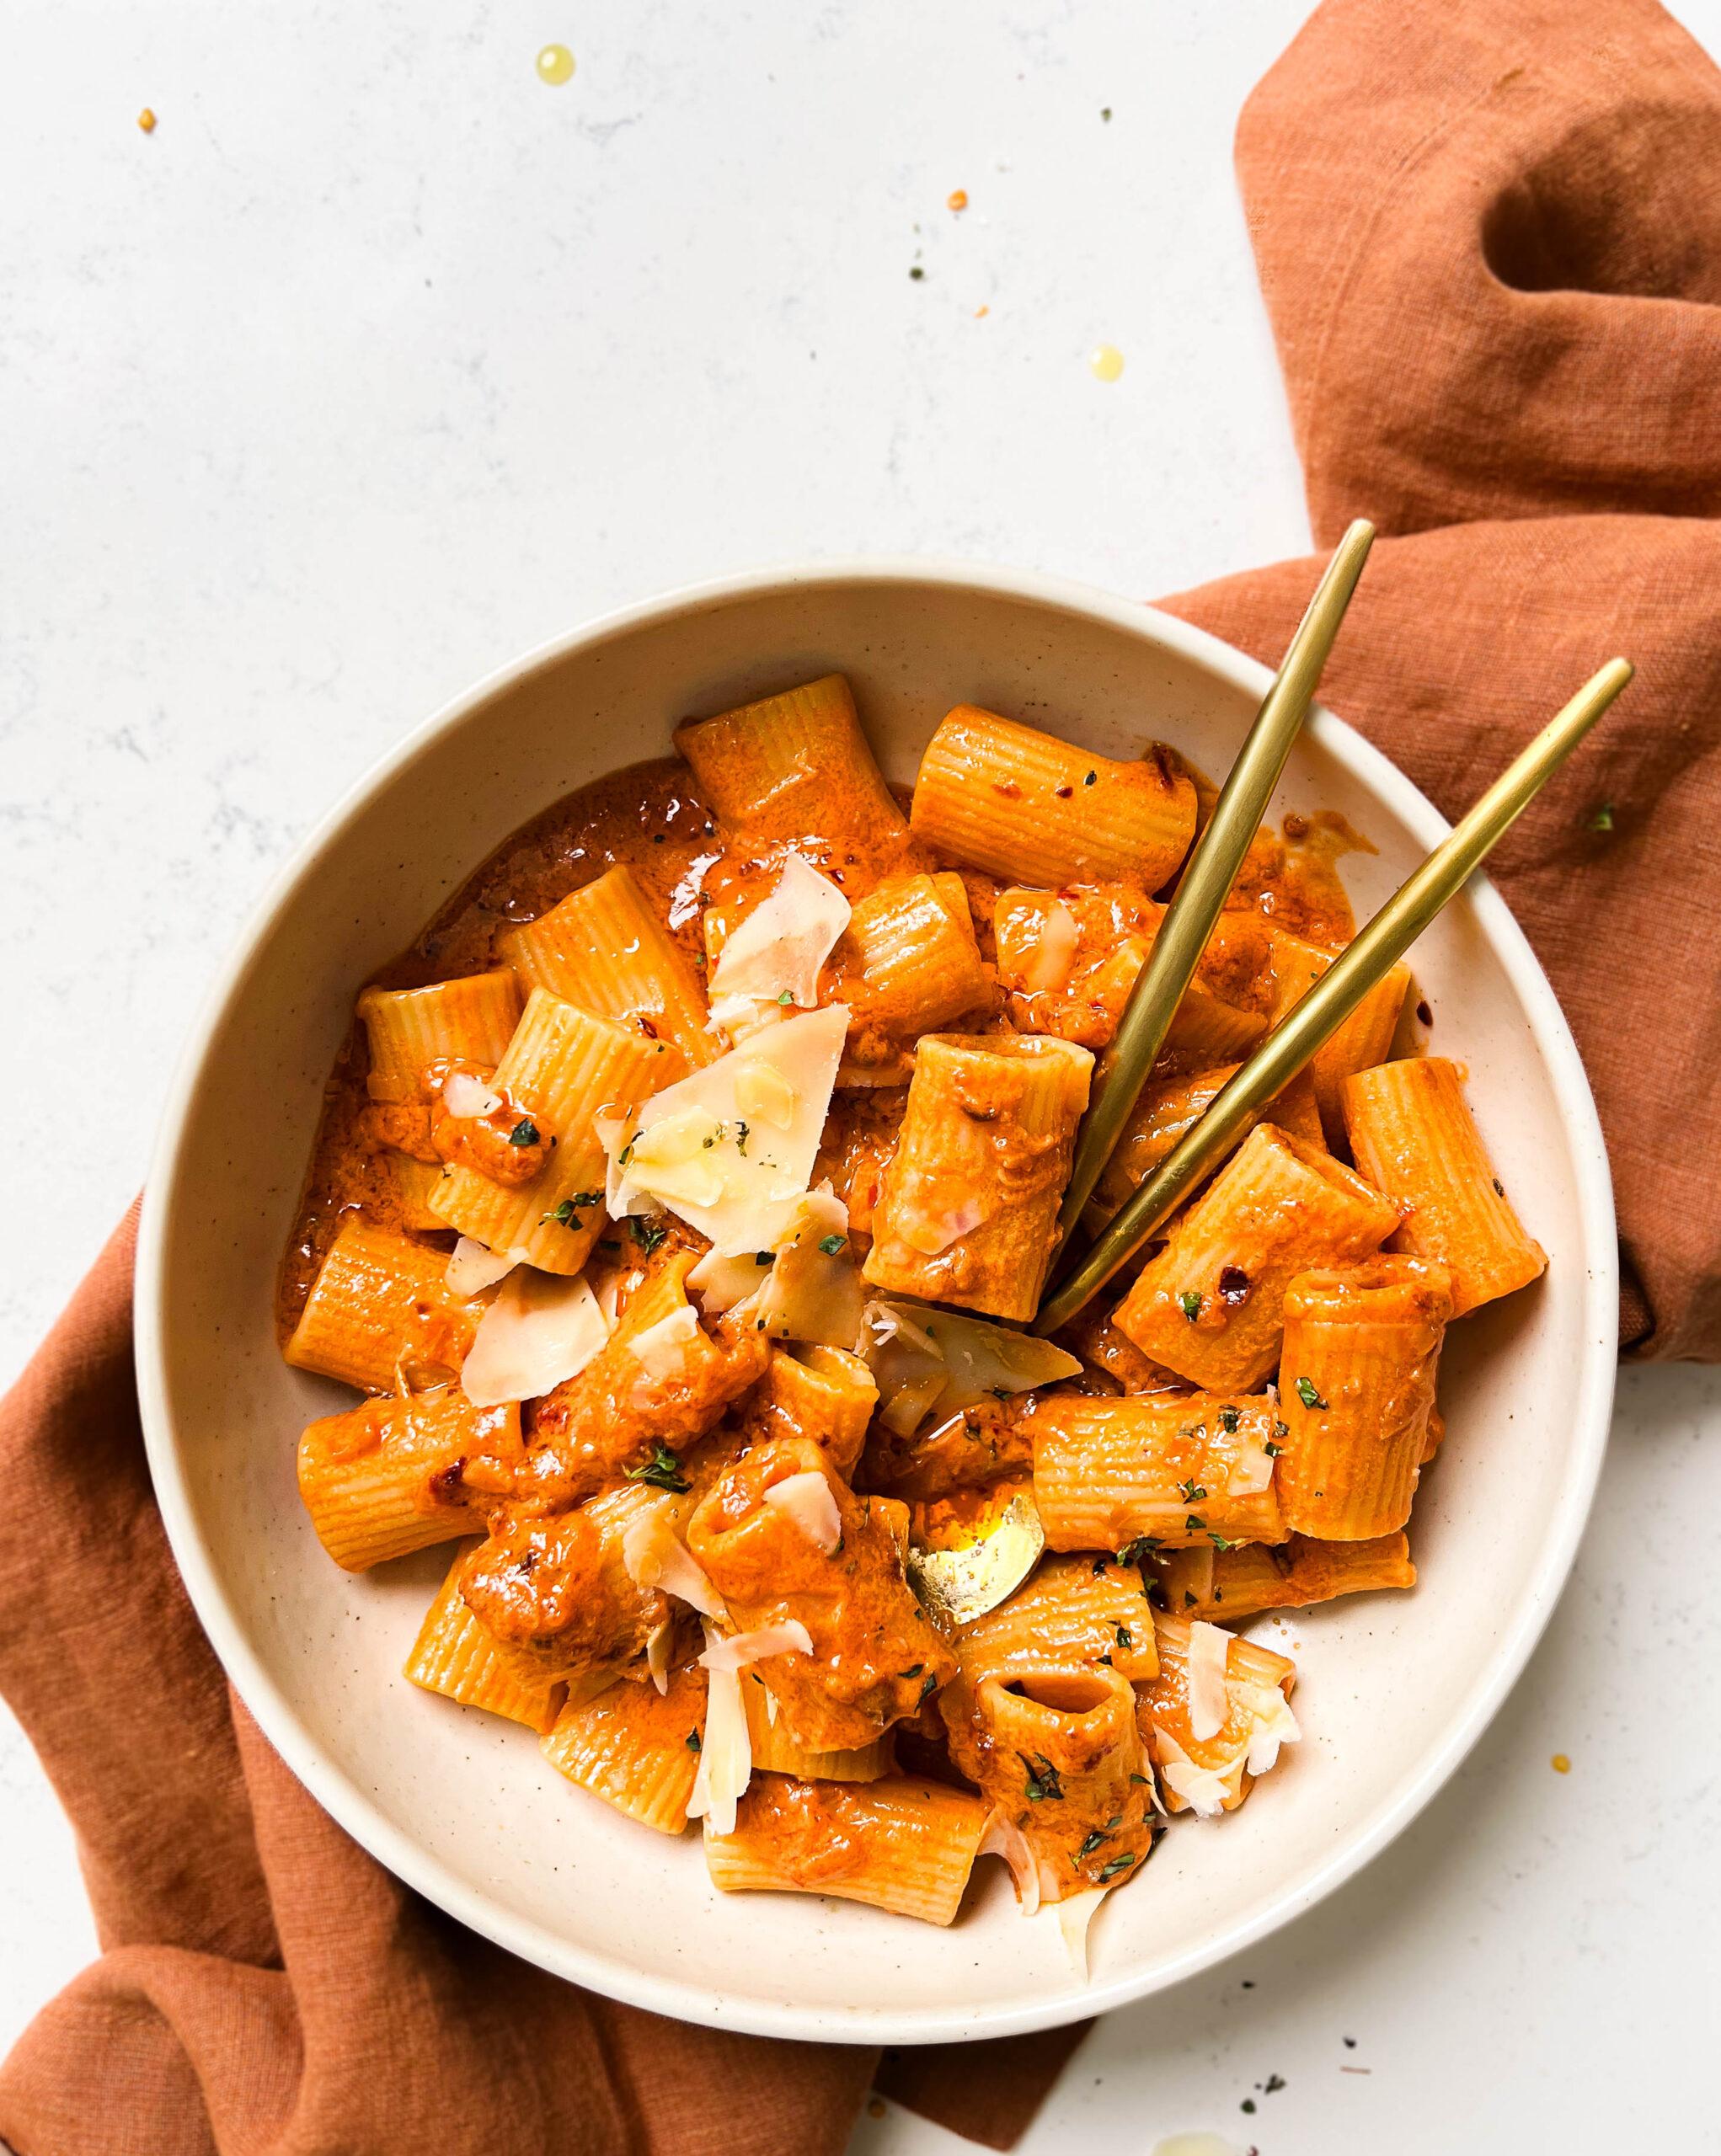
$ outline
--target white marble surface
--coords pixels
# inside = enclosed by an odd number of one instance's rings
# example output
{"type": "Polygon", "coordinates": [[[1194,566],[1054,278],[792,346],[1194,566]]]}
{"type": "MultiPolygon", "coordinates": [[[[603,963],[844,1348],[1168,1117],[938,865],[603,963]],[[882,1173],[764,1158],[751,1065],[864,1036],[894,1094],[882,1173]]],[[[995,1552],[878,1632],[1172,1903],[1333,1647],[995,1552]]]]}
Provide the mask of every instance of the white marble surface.
{"type": "MultiPolygon", "coordinates": [[[[499,659],[607,606],[699,575],[788,557],[907,549],[1029,563],[1146,595],[1306,547],[1296,468],[1228,168],[1241,97],[1307,13],[1306,0],[1077,7],[1072,0],[832,0],[822,6],[396,0],[263,10],[163,0],[147,9],[87,3],[12,16],[0,170],[0,811],[8,842],[0,948],[17,1034],[0,1068],[0,1114],[39,1133],[45,1070],[93,1139],[20,1146],[9,1170],[31,1256],[0,1273],[0,1380],[14,1372],[139,1182],[166,1074],[221,955],[304,829],[402,728],[499,659]],[[533,58],[552,40],[575,50],[574,80],[546,87],[533,58]],[[1096,382],[1085,356],[1101,340],[1125,354],[1120,382],[1096,382]]],[[[1716,1877],[1711,1833],[1721,1599],[1685,1554],[1688,1526],[1721,1510],[1721,1380],[1687,1369],[1628,1378],[1599,1514],[1546,1646],[1471,1767],[1398,1849],[1322,1910],[1236,1966],[1108,2022],[1076,2061],[1029,2146],[1148,2149],[1174,2129],[1204,2126],[1263,2154],[1597,2146],[1617,2134],[1702,2143],[1716,1877]],[[1237,2107],[1273,2072],[1287,2086],[1237,2107]]],[[[8,1724],[0,1745],[0,2042],[92,1951],[70,1835],[27,1747],[8,1724]]],[[[861,2127],[856,2150],[909,2156],[945,2138],[895,2114],[861,2127]]],[[[1680,19],[1721,49],[1721,0],[1682,0],[1680,19]]]]}

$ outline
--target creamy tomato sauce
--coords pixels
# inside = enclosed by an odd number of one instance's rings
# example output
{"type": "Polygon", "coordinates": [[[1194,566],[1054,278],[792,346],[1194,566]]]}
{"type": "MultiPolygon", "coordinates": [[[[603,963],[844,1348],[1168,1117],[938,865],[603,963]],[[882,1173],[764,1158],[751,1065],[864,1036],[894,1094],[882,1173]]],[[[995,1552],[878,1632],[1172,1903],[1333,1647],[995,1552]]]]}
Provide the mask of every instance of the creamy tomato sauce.
{"type": "MultiPolygon", "coordinates": [[[[618,863],[630,866],[672,936],[702,973],[706,963],[702,920],[708,907],[740,908],[772,887],[787,848],[728,842],[679,757],[623,768],[569,795],[506,839],[437,913],[412,946],[365,985],[402,990],[484,971],[498,964],[495,938],[503,929],[533,921],[618,863]]],[[[368,1054],[363,1028],[355,1020],[334,1063],[304,1192],[280,1277],[276,1324],[283,1342],[292,1332],[329,1242],[347,1217],[407,1233],[400,1192],[366,1088],[368,1054]]],[[[1335,866],[1345,852],[1373,848],[1335,814],[1286,817],[1282,835],[1262,827],[1230,902],[1268,915],[1275,925],[1330,948],[1349,939],[1354,922],[1335,866]]],[[[991,958],[991,923],[1000,883],[980,871],[946,862],[909,836],[881,843],[814,838],[794,847],[856,902],[888,876],[959,867],[984,957],[991,958]]],[[[861,1236],[905,1096],[899,1089],[839,1091],[833,1102],[819,1172],[835,1171],[858,1199],[854,1228],[861,1236]]]]}

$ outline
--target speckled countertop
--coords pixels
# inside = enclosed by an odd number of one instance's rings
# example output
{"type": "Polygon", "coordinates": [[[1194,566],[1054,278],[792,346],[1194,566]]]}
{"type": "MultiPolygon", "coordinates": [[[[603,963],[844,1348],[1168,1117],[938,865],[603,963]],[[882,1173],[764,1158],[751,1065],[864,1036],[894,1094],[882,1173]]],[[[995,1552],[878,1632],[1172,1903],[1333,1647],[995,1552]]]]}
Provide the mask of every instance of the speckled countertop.
{"type": "MultiPolygon", "coordinates": [[[[139,1182],[166,1075],[222,952],[310,821],[404,728],[499,660],[613,603],[754,563],[872,550],[964,554],[1048,568],[1144,596],[1307,547],[1296,468],[1229,170],[1229,133],[1243,94],[1307,13],[1304,0],[1077,8],[1072,0],[835,0],[825,6],[393,0],[268,10],[101,3],[13,21],[0,177],[0,813],[7,843],[0,936],[13,1033],[0,1075],[8,1128],[40,1131],[43,1098],[75,1100],[81,1145],[18,1148],[12,1262],[0,1274],[0,1379],[13,1373],[139,1182]],[[572,77],[540,80],[538,52],[567,45],[572,77]],[[1115,382],[1089,369],[1100,344],[1124,356],[1115,382]]],[[[1707,2040],[1718,1976],[1714,1817],[1721,1601],[1692,1529],[1721,1515],[1721,1376],[1686,1368],[1628,1374],[1597,1511],[1573,1584],[1523,1682],[1462,1774],[1392,1851],[1302,1922],[1216,1972],[1105,2021],[1075,2061],[1027,2148],[1141,2152],[1178,2130],[1205,2129],[1264,2156],[1714,2145],[1707,2040]]],[[[0,1734],[0,2042],[94,1950],[68,1832],[28,1748],[8,1722],[0,1734]]],[[[893,2111],[860,2127],[855,2151],[901,2156],[958,2144],[893,2111]]],[[[1721,51],[1721,0],[1681,0],[1680,19],[1721,51]]]]}

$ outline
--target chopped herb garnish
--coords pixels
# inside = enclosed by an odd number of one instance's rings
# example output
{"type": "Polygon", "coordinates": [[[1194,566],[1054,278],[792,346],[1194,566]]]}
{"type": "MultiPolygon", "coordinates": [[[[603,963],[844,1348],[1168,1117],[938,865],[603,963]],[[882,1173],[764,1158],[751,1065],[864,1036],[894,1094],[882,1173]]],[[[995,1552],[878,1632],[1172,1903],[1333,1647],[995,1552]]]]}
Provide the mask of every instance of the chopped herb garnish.
{"type": "Polygon", "coordinates": [[[1092,787],[1097,782],[1098,771],[1090,770],[1085,776],[1083,782],[1084,786],[1092,787]]]}
{"type": "Polygon", "coordinates": [[[1234,1408],[1228,1407],[1219,1410],[1217,1419],[1220,1429],[1226,1433],[1234,1433],[1239,1427],[1239,1412],[1234,1408]]]}
{"type": "MultiPolygon", "coordinates": [[[[1237,1546],[1234,1541],[1228,1540],[1215,1530],[1207,1529],[1208,1537],[1216,1550],[1222,1552],[1237,1546]]],[[[1216,1600],[1221,1598],[1216,1591],[1216,1600]]]]}
{"type": "Polygon", "coordinates": [[[640,1215],[629,1216],[628,1226],[631,1236],[644,1254],[649,1256],[666,1238],[669,1230],[665,1225],[649,1222],[640,1215]]]}
{"type": "Polygon", "coordinates": [[[631,1161],[634,1149],[634,1141],[630,1140],[623,1149],[617,1159],[617,1166],[621,1168],[625,1168],[631,1161]]]}
{"type": "Polygon", "coordinates": [[[553,1210],[541,1216],[543,1222],[552,1221],[564,1226],[577,1225],[575,1217],[576,1211],[601,1203],[603,1193],[595,1191],[587,1191],[576,1193],[559,1202],[553,1210]]]}
{"type": "Polygon", "coordinates": [[[911,1679],[920,1677],[923,1671],[924,1664],[918,1662],[899,1673],[906,1679],[911,1679]]]}
{"type": "Polygon", "coordinates": [[[1186,1504],[1192,1504],[1205,1498],[1209,1492],[1192,1477],[1179,1486],[1179,1494],[1186,1504]]]}
{"type": "Polygon", "coordinates": [[[1285,1449],[1280,1444],[1269,1440],[1263,1444],[1263,1452],[1270,1458],[1275,1458],[1280,1455],[1285,1449]]]}
{"type": "MultiPolygon", "coordinates": [[[[1157,1553],[1162,1545],[1157,1537],[1143,1535],[1134,1538],[1121,1547],[1115,1554],[1115,1561],[1121,1565],[1135,1564],[1139,1566],[1145,1557],[1157,1553]]],[[[1102,1558],[1096,1566],[1096,1571],[1103,1569],[1104,1561],[1102,1558]]]]}
{"type": "Polygon", "coordinates": [[[1096,1829],[1090,1832],[1079,1847],[1077,1858],[1078,1863],[1093,1853],[1102,1846],[1107,1837],[1104,1830],[1096,1829]]]}
{"type": "Polygon", "coordinates": [[[921,266],[917,264],[911,267],[908,274],[911,280],[922,280],[925,275],[924,269],[921,266]]]}
{"type": "MultiPolygon", "coordinates": [[[[938,1688],[938,1680],[935,1673],[928,1672],[923,1679],[918,1703],[923,1705],[926,1700],[938,1688]]],[[[842,1545],[839,1542],[838,1550],[842,1545]]]]}
{"type": "Polygon", "coordinates": [[[1275,1440],[1282,1440],[1290,1435],[1289,1425],[1282,1420],[1275,1418],[1273,1434],[1275,1440]]]}
{"type": "Polygon", "coordinates": [[[1596,808],[1589,819],[1589,828],[1593,831],[1602,833],[1611,832],[1615,827],[1615,805],[1610,802],[1604,802],[1596,808]]]}
{"type": "Polygon", "coordinates": [[[673,1493],[684,1493],[692,1486],[681,1473],[679,1458],[659,1442],[651,1460],[641,1465],[627,1470],[627,1479],[673,1493]]]}
{"type": "Polygon", "coordinates": [[[1059,1773],[1044,1754],[1018,1755],[1026,1774],[1026,1794],[1031,1802],[1061,1799],[1064,1795],[1059,1773]]]}
{"type": "Polygon", "coordinates": [[[842,1235],[833,1233],[822,1238],[818,1246],[820,1251],[828,1257],[837,1255],[845,1246],[847,1238],[842,1235]]]}
{"type": "Polygon", "coordinates": [[[696,1729],[689,1732],[685,1740],[686,1748],[697,1754],[702,1751],[702,1739],[700,1732],[696,1729]]]}
{"type": "Polygon", "coordinates": [[[1205,1524],[1199,1515],[1190,1512],[1186,1517],[1185,1528],[1188,1532],[1205,1532],[1205,1524]]]}
{"type": "Polygon", "coordinates": [[[512,1146],[520,1147],[537,1145],[540,1141],[540,1134],[537,1125],[528,1118],[522,1118],[509,1133],[508,1143],[512,1146]]]}
{"type": "Polygon", "coordinates": [[[1129,1779],[1133,1785],[1149,1785],[1149,1777],[1131,1771],[1129,1779]]]}
{"type": "Polygon", "coordinates": [[[779,1007],[788,1007],[793,1002],[794,999],[791,991],[784,990],[778,995],[777,1001],[779,1007]]]}
{"type": "Polygon", "coordinates": [[[735,1141],[737,1152],[745,1155],[751,1128],[746,1121],[738,1119],[735,1127],[735,1141]]]}
{"type": "Polygon", "coordinates": [[[1133,1853],[1127,1853],[1112,1860],[1098,1873],[1098,1884],[1105,1884],[1120,1874],[1132,1869],[1138,1860],[1133,1853]]]}
{"type": "Polygon", "coordinates": [[[1133,1636],[1128,1627],[1118,1623],[1114,1627],[1115,1643],[1120,1648],[1129,1649],[1133,1646],[1133,1636]]]}
{"type": "Polygon", "coordinates": [[[1312,1380],[1306,1376],[1296,1378],[1295,1388],[1302,1404],[1307,1411],[1327,1410],[1330,1403],[1322,1397],[1312,1380]]]}
{"type": "Polygon", "coordinates": [[[1177,1299],[1185,1320],[1192,1323],[1199,1317],[1202,1309],[1204,1298],[1197,1291],[1185,1291],[1179,1294],[1177,1299]]]}

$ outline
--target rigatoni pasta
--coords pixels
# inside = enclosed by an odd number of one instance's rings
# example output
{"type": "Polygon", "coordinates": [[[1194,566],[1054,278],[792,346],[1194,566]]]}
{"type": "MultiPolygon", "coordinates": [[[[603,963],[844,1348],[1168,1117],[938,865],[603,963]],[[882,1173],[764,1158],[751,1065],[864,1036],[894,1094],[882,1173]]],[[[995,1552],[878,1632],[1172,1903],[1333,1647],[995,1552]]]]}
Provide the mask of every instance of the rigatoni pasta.
{"type": "Polygon", "coordinates": [[[1451,1273],[1454,1317],[1526,1285],[1546,1270],[1547,1255],[1521,1225],[1490,1160],[1466,1102],[1457,1067],[1446,1059],[1430,1057],[1385,1064],[1350,1076],[1340,1089],[1346,1129],[1359,1169],[1399,1205],[1403,1216],[1392,1247],[1445,1265],[1451,1273]]]}
{"type": "MultiPolygon", "coordinates": [[[[1146,1868],[1165,1814],[1221,1818],[1295,1743],[1291,1660],[1229,1629],[1262,1612],[1414,1585],[1405,1520],[1444,1427],[1434,1392],[1447,1320],[1534,1277],[1546,1261],[1495,1182],[1451,1064],[1388,1059],[1408,976],[1397,969],[1162,1226],[1140,1269],[1050,1341],[1025,1334],[1050,1268],[1077,1125],[1213,789],[1165,750],[1114,762],[970,704],[937,728],[907,816],[874,762],[847,682],[835,674],[678,728],[684,760],[613,777],[527,827],[359,997],[282,1275],[281,1342],[291,1364],[364,1396],[340,1412],[308,1403],[297,1468],[307,1515],[334,1561],[352,1572],[456,1545],[404,1665],[412,1685],[531,1729],[549,1767],[644,1832],[700,1832],[715,1887],[840,1897],[927,1923],[950,1924],[982,1859],[1002,1858],[1024,1909],[1061,1902],[1064,1932],[1146,1868]]],[[[1191,1128],[1259,1038],[1328,966],[1349,930],[1329,845],[1258,836],[1082,1225],[1102,1222],[1191,1128]]]]}
{"type": "Polygon", "coordinates": [[[1076,1129],[1087,1102],[1093,1058],[1084,1049],[1044,1037],[934,1035],[922,1038],[896,1155],[885,1173],[863,1272],[867,1280],[881,1288],[1015,1319],[1029,1318],[1036,1309],[1051,1257],[1050,1234],[1069,1169],[1076,1129]]]}

